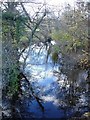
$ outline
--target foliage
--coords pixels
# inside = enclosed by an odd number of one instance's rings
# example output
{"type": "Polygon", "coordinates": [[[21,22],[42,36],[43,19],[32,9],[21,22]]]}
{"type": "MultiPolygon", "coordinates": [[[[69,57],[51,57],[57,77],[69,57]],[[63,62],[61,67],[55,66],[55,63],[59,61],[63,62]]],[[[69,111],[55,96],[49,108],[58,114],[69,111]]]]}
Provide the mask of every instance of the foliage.
{"type": "Polygon", "coordinates": [[[53,47],[53,51],[57,53],[61,51],[59,46],[58,45],[54,45],[53,47]]]}
{"type": "Polygon", "coordinates": [[[19,88],[19,80],[21,79],[18,78],[19,74],[19,70],[17,69],[17,65],[15,65],[11,66],[11,69],[9,71],[9,79],[8,92],[7,94],[10,96],[11,96],[17,92],[18,94],[19,88]]]}
{"type": "Polygon", "coordinates": [[[27,18],[22,15],[23,16],[19,16],[19,14],[17,18],[17,14],[13,13],[4,12],[6,13],[2,13],[2,22],[3,22],[2,26],[3,30],[2,28],[3,32],[3,35],[6,36],[9,31],[10,33],[10,28],[12,33],[13,39],[13,41],[11,41],[15,44],[14,45],[16,44],[18,46],[19,41],[23,41],[23,36],[25,38],[24,40],[24,42],[26,38],[26,40],[27,42],[26,26],[25,28],[24,22],[28,21],[27,20],[27,18]],[[12,24],[12,28],[11,26],[12,24]]]}
{"type": "Polygon", "coordinates": [[[54,64],[58,62],[58,54],[59,53],[56,52],[52,53],[52,59],[54,63],[54,64]]]}
{"type": "Polygon", "coordinates": [[[55,28],[53,32],[52,30],[52,35],[51,33],[53,39],[57,41],[58,44],[56,45],[61,44],[59,45],[64,47],[60,48],[63,50],[61,51],[70,52],[75,52],[79,51],[77,50],[82,51],[82,49],[86,50],[87,44],[87,40],[88,42],[87,38],[88,34],[87,25],[88,18],[87,20],[87,11],[86,6],[87,6],[85,2],[83,2],[83,8],[82,6],[82,2],[80,3],[77,2],[76,6],[74,6],[73,10],[69,5],[65,6],[65,10],[63,12],[60,17],[60,21],[58,25],[59,26],[60,26],[59,30],[55,30],[55,28]]]}
{"type": "Polygon", "coordinates": [[[63,41],[61,42],[69,41],[73,38],[72,37],[70,34],[60,30],[61,31],[54,31],[52,34],[52,38],[56,40],[63,41]]]}
{"type": "MultiPolygon", "coordinates": [[[[23,22],[27,21],[27,18],[14,11],[10,11],[6,10],[8,11],[3,11],[2,14],[2,29],[3,41],[2,39],[3,47],[3,60],[4,62],[3,69],[4,67],[3,72],[7,74],[2,74],[5,76],[6,76],[4,81],[5,83],[3,84],[6,84],[7,82],[8,91],[6,91],[9,96],[11,96],[17,92],[19,91],[19,80],[18,76],[20,71],[19,71],[18,67],[19,69],[19,53],[18,49],[20,49],[20,42],[25,35],[26,31],[25,30],[25,24],[24,26],[23,22]],[[8,72],[7,70],[8,67],[8,72]]],[[[10,4],[9,2],[8,4],[10,4]]]]}
{"type": "MultiPolygon", "coordinates": [[[[27,46],[30,47],[30,45],[35,43],[36,45],[38,42],[38,46],[42,44],[40,43],[45,43],[42,45],[46,45],[47,54],[47,58],[48,60],[48,56],[52,54],[52,60],[54,64],[60,63],[61,61],[61,66],[64,66],[66,63],[65,69],[69,70],[68,71],[67,73],[68,73],[71,79],[66,79],[63,84],[67,84],[71,86],[69,87],[68,87],[70,94],[65,94],[68,95],[65,99],[67,105],[74,106],[76,105],[77,98],[72,94],[77,94],[75,88],[77,85],[77,83],[75,87],[75,82],[77,79],[74,74],[76,73],[76,67],[74,72],[74,67],[72,67],[75,61],[75,66],[77,62],[74,60],[78,61],[77,57],[79,53],[79,66],[83,69],[86,70],[84,69],[90,68],[90,62],[88,62],[88,58],[89,54],[87,51],[88,42],[87,37],[87,12],[84,7],[78,7],[78,5],[73,9],[69,7],[62,12],[58,18],[54,15],[53,16],[49,13],[50,17],[43,19],[46,14],[46,12],[41,16],[38,15],[38,12],[36,13],[34,19],[32,15],[28,14],[24,7],[24,3],[20,3],[23,10],[17,11],[16,7],[13,9],[13,2],[10,3],[7,4],[10,5],[13,10],[10,11],[9,12],[10,9],[2,13],[2,17],[3,43],[3,49],[4,53],[3,55],[5,59],[2,60],[5,61],[4,70],[9,69],[6,73],[8,77],[9,75],[8,79],[4,79],[8,82],[8,90],[7,92],[8,96],[15,99],[15,94],[18,94],[20,90],[20,81],[23,77],[24,82],[26,82],[26,86],[29,86],[32,90],[28,89],[28,91],[29,92],[24,92],[22,93],[30,95],[29,94],[33,95],[36,99],[37,100],[37,95],[36,97],[33,91],[32,87],[32,86],[28,80],[27,78],[23,73],[21,77],[21,73],[19,68],[20,66],[19,59],[22,54],[27,47],[27,46]],[[47,41],[48,34],[49,35],[51,35],[52,39],[54,39],[56,43],[54,45],[47,41]],[[59,61],[59,53],[65,53],[62,55],[66,55],[65,62],[64,64],[64,56],[60,62],[59,61]],[[75,56],[76,54],[76,58],[71,56],[74,53],[75,56]],[[24,13],[26,14],[21,14],[24,13]],[[82,52],[85,51],[84,53],[82,52]]],[[[26,58],[25,59],[23,55],[24,61],[25,61],[28,57],[30,50],[27,54],[26,58]]],[[[79,85],[77,91],[82,91],[79,85]]],[[[85,114],[85,116],[90,116],[89,114],[85,114]]],[[[61,71],[59,72],[63,72],[62,68],[60,69],[61,71]]],[[[61,90],[59,86],[60,93],[61,92],[63,92],[61,90]]],[[[59,79],[62,78],[59,74],[59,79]]],[[[37,101],[39,105],[41,103],[37,101]]],[[[29,87],[25,88],[27,90],[27,89],[29,87]]],[[[78,76],[77,73],[76,76],[78,76]]]]}
{"type": "MultiPolygon", "coordinates": [[[[49,49],[47,53],[48,54],[47,57],[49,56],[52,51],[52,59],[54,63],[57,63],[59,58],[59,52],[66,53],[64,54],[76,52],[80,51],[80,54],[84,53],[81,51],[84,50],[86,51],[88,43],[87,36],[87,11],[86,7],[82,7],[82,5],[77,4],[75,9],[75,5],[73,10],[70,6],[65,6],[65,8],[58,18],[53,14],[50,14],[49,12],[49,17],[44,19],[43,19],[46,14],[46,10],[45,12],[42,16],[42,17],[37,14],[35,15],[38,15],[36,20],[36,17],[32,19],[30,15],[27,12],[22,2],[21,4],[22,10],[20,9],[22,12],[22,13],[19,12],[15,6],[16,6],[15,3],[8,3],[6,11],[3,11],[2,15],[3,25],[2,23],[3,29],[3,38],[6,38],[4,39],[3,40],[3,44],[7,39],[7,41],[9,40],[12,49],[11,51],[15,51],[15,49],[17,54],[16,57],[16,64],[18,60],[19,62],[19,56],[17,59],[18,53],[19,55],[18,49],[22,50],[22,48],[26,48],[32,41],[31,41],[33,38],[37,40],[36,41],[37,43],[42,41],[43,42],[45,41],[48,35],[50,34],[52,38],[53,39],[57,42],[55,43],[57,44],[53,45],[53,50],[49,49]],[[10,38],[7,37],[10,35],[10,38]],[[45,39],[44,41],[42,39],[42,38],[45,39]],[[11,6],[11,8],[8,7],[11,6]],[[79,6],[81,7],[78,7],[79,6]],[[12,10],[14,11],[11,11],[12,10]],[[53,18],[55,19],[52,19],[53,18]]],[[[17,83],[16,67],[14,72],[14,66],[12,66],[13,72],[11,77],[11,74],[10,77],[10,81],[13,81],[10,83],[13,89],[14,82],[16,84],[15,87],[16,89],[17,83]],[[11,80],[13,78],[12,76],[15,76],[16,80],[11,80]]],[[[81,59],[80,63],[82,64],[82,61],[86,61],[85,60],[85,57],[84,60],[81,59]]],[[[10,50],[8,54],[7,52],[7,55],[11,53],[10,52],[10,50]]],[[[86,62],[83,62],[84,63],[86,62]]]]}
{"type": "MultiPolygon", "coordinates": [[[[19,87],[18,83],[19,81],[18,76],[18,72],[20,72],[21,71],[17,70],[18,67],[19,69],[19,59],[22,54],[29,44],[31,44],[31,40],[32,40],[35,33],[38,29],[39,24],[41,23],[43,19],[46,14],[46,10],[42,16],[40,16],[39,20],[36,20],[32,22],[27,12],[24,7],[23,3],[15,2],[9,2],[5,3],[2,4],[4,4],[2,12],[2,22],[3,46],[3,61],[5,61],[3,72],[4,70],[5,72],[9,78],[4,79],[5,83],[9,81],[9,93],[13,94],[18,91],[18,87],[19,87]],[[6,71],[7,67],[9,70],[9,72],[6,71]],[[15,67],[14,64],[18,66],[17,67],[17,68],[15,67]],[[18,6],[21,5],[21,7],[18,6]],[[22,10],[21,8],[22,6],[22,10]],[[20,8],[20,12],[19,10],[20,8]],[[11,67],[10,65],[11,63],[11,67]]],[[[6,75],[4,74],[3,74],[4,76],[6,75]]]]}

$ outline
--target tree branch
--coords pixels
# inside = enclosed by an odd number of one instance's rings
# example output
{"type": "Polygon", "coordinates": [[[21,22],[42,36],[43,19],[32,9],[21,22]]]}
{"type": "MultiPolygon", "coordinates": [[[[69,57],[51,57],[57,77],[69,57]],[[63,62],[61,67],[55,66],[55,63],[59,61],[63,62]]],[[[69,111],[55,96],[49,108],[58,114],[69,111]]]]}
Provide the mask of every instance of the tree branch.
{"type": "Polygon", "coordinates": [[[23,2],[20,3],[23,9],[23,10],[28,18],[30,23],[32,23],[31,19],[24,6],[22,3],[23,2]]]}

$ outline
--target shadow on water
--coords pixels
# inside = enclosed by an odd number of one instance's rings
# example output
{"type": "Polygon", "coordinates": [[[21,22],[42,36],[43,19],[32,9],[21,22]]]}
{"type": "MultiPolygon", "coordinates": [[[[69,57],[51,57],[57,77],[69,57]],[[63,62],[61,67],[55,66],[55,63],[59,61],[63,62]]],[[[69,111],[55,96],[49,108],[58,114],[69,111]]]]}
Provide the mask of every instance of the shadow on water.
{"type": "MultiPolygon", "coordinates": [[[[40,51],[40,47],[38,46],[35,47],[35,49],[32,45],[33,49],[30,52],[28,57],[26,61],[25,73],[29,80],[31,86],[33,86],[32,90],[31,91],[31,87],[29,91],[26,83],[23,79],[22,82],[22,87],[23,95],[22,99],[21,99],[16,102],[16,106],[18,113],[20,112],[19,118],[20,116],[25,119],[29,118],[33,119],[38,118],[57,118],[66,120],[72,117],[80,117],[86,112],[90,111],[89,99],[90,99],[88,88],[87,77],[87,71],[83,70],[80,70],[76,68],[69,70],[71,69],[66,69],[66,73],[63,69],[61,73],[61,67],[63,67],[59,64],[53,65],[52,59],[51,58],[51,54],[48,58],[47,64],[46,61],[47,52],[45,47],[43,47],[40,51]],[[39,51],[39,56],[38,54],[39,51]]],[[[22,62],[23,61],[23,57],[19,60],[22,62]]],[[[28,54],[27,53],[27,49],[26,52],[24,55],[28,54]]]]}

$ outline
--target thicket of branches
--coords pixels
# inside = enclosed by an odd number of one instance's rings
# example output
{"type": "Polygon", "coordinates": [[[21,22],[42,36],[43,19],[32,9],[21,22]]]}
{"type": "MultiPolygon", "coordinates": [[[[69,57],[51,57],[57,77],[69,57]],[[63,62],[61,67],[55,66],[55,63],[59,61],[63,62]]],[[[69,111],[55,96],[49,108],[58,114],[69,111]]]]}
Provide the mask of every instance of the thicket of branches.
{"type": "MultiPolygon", "coordinates": [[[[2,2],[2,54],[2,59],[3,66],[2,64],[3,84],[3,89],[7,89],[8,86],[8,94],[11,96],[17,92],[19,95],[20,89],[20,80],[24,77],[25,77],[23,73],[20,69],[20,64],[19,60],[26,48],[31,46],[33,44],[38,44],[41,42],[45,43],[46,42],[48,37],[51,37],[54,41],[55,39],[56,43],[53,47],[53,50],[48,53],[53,52],[52,59],[56,61],[57,61],[59,52],[60,53],[65,54],[78,53],[83,54],[83,58],[82,56],[79,61],[81,66],[86,66],[84,67],[88,69],[90,65],[90,60],[89,56],[90,50],[90,43],[88,31],[88,18],[90,9],[89,8],[89,3],[82,1],[79,2],[77,1],[74,6],[73,9],[68,3],[65,7],[57,9],[55,6],[48,6],[48,4],[44,3],[44,4],[33,2],[28,2],[30,3],[24,2],[2,2]]],[[[28,56],[28,53],[25,59],[24,57],[24,64],[28,56]]],[[[29,52],[30,48],[28,51],[29,52]]]]}

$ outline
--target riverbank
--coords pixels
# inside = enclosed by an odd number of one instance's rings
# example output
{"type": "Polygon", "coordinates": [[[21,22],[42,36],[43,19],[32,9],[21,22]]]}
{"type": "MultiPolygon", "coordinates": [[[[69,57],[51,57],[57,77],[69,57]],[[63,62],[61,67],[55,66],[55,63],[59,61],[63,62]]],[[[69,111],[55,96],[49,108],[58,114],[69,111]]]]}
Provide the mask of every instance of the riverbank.
{"type": "MultiPolygon", "coordinates": [[[[86,113],[90,111],[89,110],[87,96],[89,100],[89,96],[86,95],[88,91],[87,92],[86,86],[87,86],[86,82],[85,82],[87,78],[87,73],[85,68],[85,70],[81,67],[78,64],[82,58],[82,55],[77,53],[67,54],[62,55],[62,61],[60,65],[58,65],[58,74],[56,79],[54,75],[53,77],[53,70],[57,71],[57,67],[53,66],[53,64],[51,64],[51,60],[44,65],[39,63],[44,62],[40,60],[46,60],[41,58],[46,56],[45,52],[45,50],[43,55],[42,53],[40,57],[35,53],[35,59],[38,59],[38,64],[35,64],[35,61],[33,56],[32,56],[33,60],[32,58],[33,61],[29,61],[29,57],[28,60],[28,65],[26,69],[29,74],[31,75],[30,78],[30,83],[32,83],[33,84],[34,92],[37,93],[37,97],[39,94],[40,101],[42,98],[42,101],[38,102],[37,101],[34,97],[24,97],[25,94],[22,95],[18,102],[16,99],[18,106],[16,104],[14,107],[14,116],[16,116],[22,118],[27,118],[27,116],[34,119],[38,117],[39,118],[51,118],[52,116],[50,111],[46,111],[42,112],[43,111],[39,109],[48,110],[53,110],[53,116],[56,120],[57,116],[61,119],[62,118],[68,120],[74,120],[82,119],[80,120],[86,119],[89,117],[87,116],[82,116],[86,113]],[[67,108],[71,107],[70,108],[71,111],[67,111],[67,109],[65,114],[63,110],[61,110],[61,108],[64,104],[67,108]],[[63,118],[67,112],[68,112],[69,115],[67,115],[65,116],[67,117],[63,118]],[[57,102],[58,107],[54,106],[57,102]],[[60,112],[59,109],[57,113],[57,110],[59,106],[60,112]],[[55,110],[57,115],[56,117],[55,112],[55,110]],[[66,78],[64,77],[63,79],[63,76],[66,76],[66,78]],[[70,112],[73,110],[73,113],[70,112]],[[84,95],[83,97],[82,99],[82,95],[84,95]],[[37,110],[38,107],[38,112],[37,110]],[[84,100],[85,98],[85,102],[84,100]],[[61,111],[61,115],[60,114],[61,111]]],[[[6,111],[4,108],[3,112],[3,116],[7,118],[10,117],[12,113],[6,109],[6,111]]],[[[27,87],[22,86],[25,93],[27,93],[27,87]]],[[[34,55],[34,51],[33,50],[33,54],[30,55],[33,55],[34,55]]]]}

